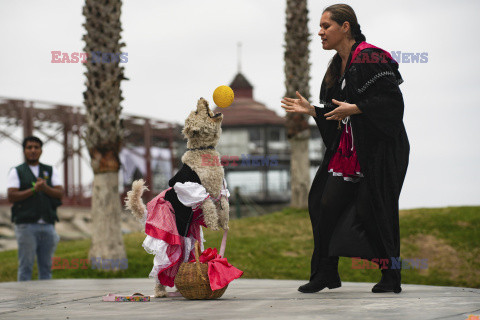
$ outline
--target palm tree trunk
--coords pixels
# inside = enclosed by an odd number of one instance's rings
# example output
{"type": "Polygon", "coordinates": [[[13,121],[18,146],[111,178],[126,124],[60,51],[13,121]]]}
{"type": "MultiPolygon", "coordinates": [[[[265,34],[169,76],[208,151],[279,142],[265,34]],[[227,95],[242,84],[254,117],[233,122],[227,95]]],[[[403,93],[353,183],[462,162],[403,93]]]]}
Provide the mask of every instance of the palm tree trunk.
{"type": "Polygon", "coordinates": [[[124,44],[120,42],[121,22],[120,23],[121,0],[86,0],[82,11],[86,19],[84,26],[87,32],[83,37],[85,44],[85,51],[90,55],[86,64],[86,84],[87,88],[84,94],[84,102],[87,112],[86,116],[87,128],[85,135],[85,141],[91,157],[91,163],[94,174],[94,179],[92,193],[92,206],[91,210],[93,226],[92,235],[92,243],[88,258],[97,260],[112,259],[117,266],[106,270],[118,270],[118,261],[126,258],[121,229],[121,217],[122,209],[120,201],[118,184],[119,156],[123,133],[122,123],[120,118],[122,95],[120,83],[124,78],[123,72],[124,68],[119,66],[119,61],[112,60],[115,54],[119,55],[124,44]]]}
{"type": "MultiPolygon", "coordinates": [[[[287,0],[286,15],[285,50],[284,56],[285,64],[285,80],[286,92],[285,96],[289,97],[296,98],[295,92],[298,91],[308,100],[310,99],[309,76],[310,63],[309,62],[309,51],[308,12],[306,0],[287,0]]],[[[308,194],[310,186],[310,175],[309,144],[310,132],[308,122],[308,116],[300,114],[287,113],[286,129],[291,151],[291,206],[297,208],[308,208],[308,194]]]]}

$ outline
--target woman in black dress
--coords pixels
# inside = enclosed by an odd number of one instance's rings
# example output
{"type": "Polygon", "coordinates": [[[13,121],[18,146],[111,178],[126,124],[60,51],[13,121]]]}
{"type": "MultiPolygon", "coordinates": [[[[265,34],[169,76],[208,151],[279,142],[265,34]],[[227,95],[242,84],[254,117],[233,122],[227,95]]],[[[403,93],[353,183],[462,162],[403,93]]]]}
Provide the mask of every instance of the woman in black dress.
{"type": "Polygon", "coordinates": [[[310,282],[298,288],[300,292],[309,293],[317,292],[327,287],[331,289],[342,286],[338,272],[338,256],[362,258],[378,264],[382,274],[381,280],[372,288],[372,292],[401,292],[399,217],[398,201],[409,161],[409,143],[403,122],[404,102],[399,86],[403,81],[398,69],[398,65],[386,51],[365,42],[366,38],[362,33],[353,8],[344,4],[337,4],[326,8],[321,16],[319,36],[322,40],[323,49],[337,51],[328,68],[320,88],[320,102],[325,107],[312,106],[298,91],[296,99],[284,97],[282,107],[288,112],[298,112],[313,116],[326,147],[326,152],[310,189],[308,204],[314,239],[314,251],[312,256],[310,282]]]}

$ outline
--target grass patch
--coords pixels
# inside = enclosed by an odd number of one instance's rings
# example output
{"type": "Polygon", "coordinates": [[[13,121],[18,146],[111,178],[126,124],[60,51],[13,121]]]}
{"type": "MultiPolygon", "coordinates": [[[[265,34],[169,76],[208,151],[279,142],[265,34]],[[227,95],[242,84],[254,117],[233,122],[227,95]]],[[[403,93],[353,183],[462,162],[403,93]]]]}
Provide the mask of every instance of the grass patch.
{"type": "MultiPolygon", "coordinates": [[[[449,207],[445,208],[402,210],[400,216],[401,248],[401,258],[427,259],[428,269],[407,269],[402,271],[402,283],[469,287],[480,288],[480,232],[477,228],[480,224],[480,207],[449,207]]],[[[245,271],[244,278],[289,279],[308,279],[313,242],[310,223],[307,211],[287,208],[282,211],[258,217],[254,217],[231,221],[226,254],[230,263],[245,271]]],[[[53,278],[142,278],[147,277],[152,268],[153,256],[145,252],[141,245],[145,235],[140,232],[123,236],[128,258],[128,269],[113,273],[91,269],[61,269],[53,271],[53,278]]],[[[340,257],[339,271],[342,281],[367,282],[377,282],[381,276],[378,269],[352,269],[352,259],[340,257]]],[[[82,240],[59,243],[55,256],[67,259],[86,259],[91,240],[82,240]]],[[[0,281],[16,281],[17,257],[16,250],[0,252],[0,281]]],[[[219,247],[222,233],[209,231],[205,229],[206,247],[219,247]]],[[[37,278],[36,267],[33,279],[37,278]]]]}

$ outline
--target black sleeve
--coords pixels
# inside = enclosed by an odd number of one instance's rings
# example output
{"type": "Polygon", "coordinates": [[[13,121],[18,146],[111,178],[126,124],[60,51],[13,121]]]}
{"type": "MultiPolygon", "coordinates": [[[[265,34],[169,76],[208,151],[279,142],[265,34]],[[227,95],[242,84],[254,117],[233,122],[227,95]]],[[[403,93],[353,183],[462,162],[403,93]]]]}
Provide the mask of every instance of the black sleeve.
{"type": "Polygon", "coordinates": [[[357,98],[355,103],[375,129],[382,135],[386,137],[395,137],[398,133],[402,126],[403,122],[404,105],[403,96],[399,88],[399,84],[403,82],[398,70],[398,64],[389,62],[379,62],[377,63],[354,63],[357,70],[357,77],[354,88],[354,93],[357,98]]]}
{"type": "Polygon", "coordinates": [[[332,145],[334,138],[335,140],[336,129],[338,125],[337,121],[330,120],[326,120],[325,114],[335,109],[331,103],[330,105],[326,105],[322,108],[315,106],[316,117],[314,119],[316,123],[323,141],[326,146],[329,147],[332,145]]]}
{"type": "Polygon", "coordinates": [[[323,103],[323,108],[315,106],[316,117],[314,119],[316,123],[323,141],[327,148],[334,148],[335,141],[338,133],[338,121],[332,120],[326,120],[325,114],[331,112],[339,106],[332,102],[332,98],[340,101],[344,101],[344,94],[341,90],[341,85],[337,79],[331,87],[328,87],[325,75],[320,88],[320,93],[319,100],[322,105],[323,103]]]}

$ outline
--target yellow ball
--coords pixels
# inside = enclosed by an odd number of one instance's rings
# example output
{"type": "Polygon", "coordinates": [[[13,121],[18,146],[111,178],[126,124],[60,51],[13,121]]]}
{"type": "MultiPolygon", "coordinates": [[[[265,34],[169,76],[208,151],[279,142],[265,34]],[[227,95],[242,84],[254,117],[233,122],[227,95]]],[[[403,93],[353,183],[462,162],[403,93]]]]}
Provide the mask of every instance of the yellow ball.
{"type": "Polygon", "coordinates": [[[232,89],[228,86],[223,85],[216,88],[213,94],[213,99],[216,105],[222,108],[225,108],[229,106],[233,103],[234,97],[234,93],[232,89]]]}

